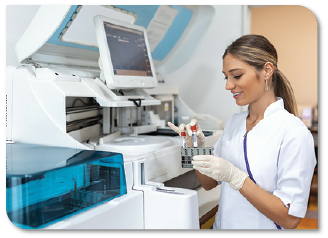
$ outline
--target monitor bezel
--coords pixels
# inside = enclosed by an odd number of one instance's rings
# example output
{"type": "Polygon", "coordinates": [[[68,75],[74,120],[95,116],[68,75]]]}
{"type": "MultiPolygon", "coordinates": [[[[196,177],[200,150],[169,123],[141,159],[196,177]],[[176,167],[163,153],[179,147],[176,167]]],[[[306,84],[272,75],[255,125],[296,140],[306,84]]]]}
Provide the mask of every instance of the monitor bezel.
{"type": "Polygon", "coordinates": [[[147,32],[145,28],[141,26],[130,24],[132,23],[125,22],[100,15],[94,16],[94,22],[95,26],[96,36],[98,44],[102,67],[107,86],[111,89],[121,89],[144,88],[153,88],[157,86],[157,80],[155,72],[154,64],[151,56],[151,52],[147,36],[147,32]],[[148,56],[150,63],[151,68],[152,76],[137,76],[115,75],[112,63],[110,51],[107,42],[106,31],[105,33],[104,23],[108,23],[140,31],[142,31],[144,35],[148,56]]]}

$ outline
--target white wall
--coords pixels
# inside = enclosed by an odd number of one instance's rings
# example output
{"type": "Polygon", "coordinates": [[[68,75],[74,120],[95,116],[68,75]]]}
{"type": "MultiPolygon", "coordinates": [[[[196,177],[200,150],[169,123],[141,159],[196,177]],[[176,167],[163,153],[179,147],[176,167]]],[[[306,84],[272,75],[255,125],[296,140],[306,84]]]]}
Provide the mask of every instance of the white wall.
{"type": "MultiPolygon", "coordinates": [[[[233,113],[240,112],[240,107],[236,105],[231,93],[225,90],[225,82],[222,70],[222,56],[226,47],[234,40],[241,36],[243,27],[242,6],[238,5],[232,6],[214,6],[216,12],[214,20],[208,35],[201,48],[188,63],[176,71],[164,77],[167,84],[178,85],[181,97],[195,112],[203,114],[209,114],[223,120],[224,126],[233,113]]],[[[15,45],[32,20],[39,8],[39,5],[10,5],[6,7],[6,65],[18,66],[19,64],[15,52],[15,45]]]]}
{"type": "Polygon", "coordinates": [[[222,56],[227,46],[236,39],[241,36],[243,28],[242,6],[236,5],[234,6],[214,6],[216,12],[214,20],[208,35],[202,46],[190,61],[179,69],[168,75],[164,76],[165,82],[172,85],[178,85],[181,98],[197,113],[205,114],[209,114],[223,121],[224,126],[232,114],[239,112],[241,109],[235,102],[230,91],[225,90],[225,83],[224,76],[222,72],[222,56]]]}

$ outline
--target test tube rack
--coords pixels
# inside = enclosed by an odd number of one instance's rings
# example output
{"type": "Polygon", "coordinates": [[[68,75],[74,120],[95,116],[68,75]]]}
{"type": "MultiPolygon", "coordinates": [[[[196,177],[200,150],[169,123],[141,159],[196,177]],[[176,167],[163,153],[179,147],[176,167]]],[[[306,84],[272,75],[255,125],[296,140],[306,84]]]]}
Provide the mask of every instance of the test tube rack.
{"type": "Polygon", "coordinates": [[[182,146],[181,151],[181,156],[182,168],[193,168],[193,166],[191,162],[192,161],[194,156],[199,155],[213,155],[214,147],[196,148],[183,148],[182,146]]]}

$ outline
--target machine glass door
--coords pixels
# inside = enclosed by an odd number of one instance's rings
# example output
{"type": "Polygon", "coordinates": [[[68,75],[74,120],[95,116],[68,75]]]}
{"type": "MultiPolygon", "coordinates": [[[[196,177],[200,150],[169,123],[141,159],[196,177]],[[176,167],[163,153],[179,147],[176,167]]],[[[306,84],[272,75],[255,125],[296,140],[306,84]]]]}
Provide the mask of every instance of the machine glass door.
{"type": "Polygon", "coordinates": [[[24,229],[39,229],[64,219],[127,193],[125,175],[122,154],[107,152],[87,150],[78,150],[69,148],[35,145],[29,144],[15,143],[6,145],[7,168],[6,179],[6,208],[9,219],[17,226],[24,229]],[[54,167],[43,170],[47,166],[54,167]]]}

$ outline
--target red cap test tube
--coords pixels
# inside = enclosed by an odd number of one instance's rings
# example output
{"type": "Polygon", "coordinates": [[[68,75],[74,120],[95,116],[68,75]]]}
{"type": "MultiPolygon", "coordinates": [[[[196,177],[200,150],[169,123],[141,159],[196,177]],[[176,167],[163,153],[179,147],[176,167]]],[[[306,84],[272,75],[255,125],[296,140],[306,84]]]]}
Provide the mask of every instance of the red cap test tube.
{"type": "Polygon", "coordinates": [[[196,129],[196,125],[192,126],[191,127],[193,140],[194,149],[195,148],[199,147],[198,146],[197,140],[196,129]]]}
{"type": "Polygon", "coordinates": [[[185,132],[181,132],[181,136],[183,140],[182,147],[185,148],[186,148],[186,144],[185,139],[186,133],[185,132]]]}

